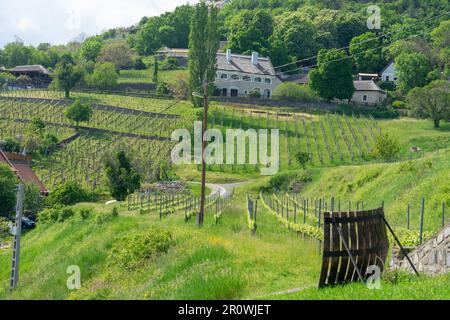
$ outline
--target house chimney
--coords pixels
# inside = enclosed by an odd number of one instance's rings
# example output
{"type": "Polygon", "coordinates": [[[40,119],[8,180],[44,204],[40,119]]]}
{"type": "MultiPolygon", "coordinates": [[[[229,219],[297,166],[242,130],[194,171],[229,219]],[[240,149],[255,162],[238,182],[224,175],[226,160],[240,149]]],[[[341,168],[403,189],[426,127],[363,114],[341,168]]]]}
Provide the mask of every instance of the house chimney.
{"type": "Polygon", "coordinates": [[[253,52],[252,55],[252,64],[254,65],[258,65],[259,63],[259,56],[258,52],[253,52]]]}
{"type": "Polygon", "coordinates": [[[226,54],[226,58],[228,62],[231,62],[231,58],[232,60],[231,55],[231,49],[227,49],[226,54]]]}

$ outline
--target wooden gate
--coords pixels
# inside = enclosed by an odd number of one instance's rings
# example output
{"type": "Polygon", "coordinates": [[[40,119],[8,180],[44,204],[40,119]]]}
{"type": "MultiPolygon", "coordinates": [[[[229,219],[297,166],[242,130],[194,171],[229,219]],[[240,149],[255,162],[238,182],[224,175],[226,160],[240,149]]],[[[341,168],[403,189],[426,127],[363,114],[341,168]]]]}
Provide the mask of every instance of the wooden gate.
{"type": "Polygon", "coordinates": [[[369,266],[376,265],[382,272],[387,256],[389,246],[383,208],[378,209],[354,212],[342,212],[324,213],[324,227],[323,258],[319,286],[320,287],[330,286],[355,281],[363,280],[369,266]]]}

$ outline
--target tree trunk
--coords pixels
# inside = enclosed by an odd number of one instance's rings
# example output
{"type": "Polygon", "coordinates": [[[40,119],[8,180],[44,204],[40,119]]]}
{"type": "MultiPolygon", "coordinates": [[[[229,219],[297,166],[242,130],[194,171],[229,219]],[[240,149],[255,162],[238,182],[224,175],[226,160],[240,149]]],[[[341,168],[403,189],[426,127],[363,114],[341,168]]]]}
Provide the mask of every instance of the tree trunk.
{"type": "Polygon", "coordinates": [[[65,98],[68,99],[70,98],[70,90],[65,90],[65,98]]]}
{"type": "Polygon", "coordinates": [[[440,119],[434,119],[434,126],[435,128],[439,128],[440,126],[440,119]]]}

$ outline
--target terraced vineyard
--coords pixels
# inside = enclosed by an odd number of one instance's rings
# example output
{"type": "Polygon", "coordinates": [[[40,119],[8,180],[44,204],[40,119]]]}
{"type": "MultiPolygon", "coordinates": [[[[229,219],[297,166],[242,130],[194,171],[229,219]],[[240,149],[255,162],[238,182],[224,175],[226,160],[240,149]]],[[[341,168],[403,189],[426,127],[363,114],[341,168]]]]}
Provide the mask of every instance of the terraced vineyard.
{"type": "MultiPolygon", "coordinates": [[[[143,182],[149,182],[168,173],[170,166],[170,154],[173,144],[170,140],[170,136],[173,130],[183,126],[187,127],[186,121],[190,122],[192,118],[164,113],[160,113],[131,109],[127,107],[94,103],[93,108],[94,112],[89,122],[79,127],[80,136],[70,143],[58,149],[49,156],[35,158],[34,169],[47,187],[52,188],[65,181],[72,180],[94,189],[104,186],[105,182],[103,169],[105,160],[111,155],[120,150],[126,151],[132,158],[134,164],[143,177],[143,182]]],[[[26,131],[26,127],[31,120],[39,119],[45,122],[47,131],[55,135],[60,141],[74,135],[76,131],[75,125],[65,117],[64,112],[70,102],[53,98],[59,93],[46,91],[36,92],[31,91],[26,97],[21,97],[21,92],[12,92],[14,96],[0,98],[0,140],[9,137],[21,137],[26,131]],[[29,97],[34,94],[41,94],[37,97],[29,97]]],[[[162,111],[168,111],[177,105],[177,101],[171,101],[162,111]]]]}
{"type": "MultiPolygon", "coordinates": [[[[153,138],[170,138],[171,132],[180,125],[182,118],[177,116],[160,113],[149,113],[149,112],[117,107],[94,104],[93,107],[94,111],[90,121],[84,125],[85,128],[98,129],[112,131],[115,133],[124,133],[153,138]]],[[[46,123],[55,126],[60,126],[68,128],[74,127],[74,124],[65,117],[64,112],[69,104],[61,100],[55,100],[47,99],[35,101],[18,98],[12,99],[0,99],[0,118],[13,121],[26,122],[36,118],[40,119],[46,123]]],[[[171,105],[175,105],[174,101],[171,105]]]]}
{"type": "Polygon", "coordinates": [[[294,169],[300,167],[295,158],[296,153],[302,151],[308,154],[312,165],[317,166],[333,166],[347,164],[363,163],[373,160],[373,151],[376,139],[382,132],[377,122],[372,118],[329,114],[321,116],[299,113],[276,113],[263,111],[238,109],[234,108],[226,110],[216,106],[209,114],[209,121],[213,127],[223,130],[230,129],[256,129],[279,129],[280,137],[280,164],[283,169],[294,169]]]}
{"type": "Polygon", "coordinates": [[[84,185],[95,189],[104,185],[104,161],[116,152],[122,150],[131,155],[134,164],[143,177],[143,182],[149,182],[153,180],[155,176],[161,174],[169,168],[170,151],[172,148],[172,143],[155,140],[149,140],[137,138],[123,137],[118,137],[107,134],[101,134],[83,133],[78,139],[54,153],[49,157],[36,161],[34,167],[37,173],[42,179],[45,185],[51,188],[60,184],[67,180],[76,181],[84,185]]]}
{"type": "MultiPolygon", "coordinates": [[[[177,114],[184,114],[191,109],[188,101],[178,101],[176,105],[172,105],[175,100],[169,99],[154,99],[108,94],[78,92],[71,92],[71,98],[78,99],[84,99],[95,104],[111,106],[119,106],[123,108],[156,113],[177,114]]],[[[0,89],[0,97],[9,98],[54,100],[65,101],[63,92],[46,90],[2,91],[0,89]]]]}

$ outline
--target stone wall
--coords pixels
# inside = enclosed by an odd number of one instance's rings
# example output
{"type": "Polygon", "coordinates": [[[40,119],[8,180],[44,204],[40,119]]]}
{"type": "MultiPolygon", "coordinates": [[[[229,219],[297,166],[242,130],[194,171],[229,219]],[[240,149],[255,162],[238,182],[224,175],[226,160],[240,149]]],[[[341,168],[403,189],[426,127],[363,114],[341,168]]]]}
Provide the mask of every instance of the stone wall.
{"type": "MultiPolygon", "coordinates": [[[[431,275],[441,274],[450,272],[450,223],[431,239],[422,245],[412,250],[409,248],[407,249],[408,255],[418,271],[431,275]]],[[[393,255],[394,267],[404,269],[412,272],[412,269],[407,260],[401,252],[399,248],[394,248],[393,255]]]]}

